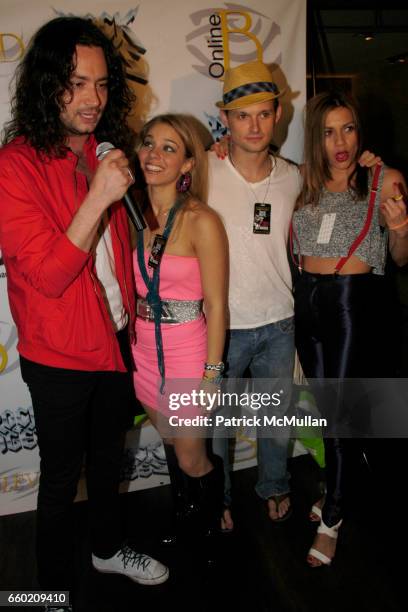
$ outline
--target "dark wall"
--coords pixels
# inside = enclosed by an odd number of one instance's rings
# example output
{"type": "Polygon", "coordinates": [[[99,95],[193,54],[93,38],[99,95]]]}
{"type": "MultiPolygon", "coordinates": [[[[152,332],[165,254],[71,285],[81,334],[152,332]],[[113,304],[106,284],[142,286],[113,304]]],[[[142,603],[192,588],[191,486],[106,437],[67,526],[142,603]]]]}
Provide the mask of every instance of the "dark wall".
{"type": "Polygon", "coordinates": [[[367,147],[379,154],[389,166],[399,168],[408,179],[408,63],[374,66],[368,71],[359,75],[353,79],[353,93],[360,103],[364,122],[367,147]]]}

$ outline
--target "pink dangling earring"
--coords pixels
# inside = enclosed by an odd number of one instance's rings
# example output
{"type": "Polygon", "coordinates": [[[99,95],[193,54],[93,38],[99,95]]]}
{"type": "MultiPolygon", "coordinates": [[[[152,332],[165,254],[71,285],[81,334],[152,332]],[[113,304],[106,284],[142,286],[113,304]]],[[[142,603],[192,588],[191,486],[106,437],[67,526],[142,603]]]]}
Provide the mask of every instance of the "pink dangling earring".
{"type": "Polygon", "coordinates": [[[190,172],[181,175],[176,184],[176,188],[179,193],[184,193],[188,191],[191,185],[192,179],[190,172]]]}

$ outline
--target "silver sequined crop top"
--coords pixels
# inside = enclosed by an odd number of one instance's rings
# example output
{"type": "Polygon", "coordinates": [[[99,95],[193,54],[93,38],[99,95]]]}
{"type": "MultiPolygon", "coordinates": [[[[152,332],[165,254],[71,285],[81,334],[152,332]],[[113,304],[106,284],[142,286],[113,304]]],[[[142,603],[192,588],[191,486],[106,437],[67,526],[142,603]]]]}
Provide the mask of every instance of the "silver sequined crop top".
{"type": "MultiPolygon", "coordinates": [[[[341,192],[330,192],[323,188],[318,206],[307,205],[296,211],[293,217],[294,240],[293,241],[294,253],[308,256],[321,257],[342,257],[347,256],[350,247],[362,229],[366,219],[369,194],[365,200],[356,200],[351,191],[341,192]],[[328,243],[322,243],[322,238],[318,239],[325,215],[335,214],[334,223],[328,243]]],[[[380,197],[384,174],[384,166],[380,172],[377,192],[371,225],[364,239],[353,254],[373,268],[373,273],[383,275],[387,253],[388,231],[379,225],[379,211],[380,197]]]]}

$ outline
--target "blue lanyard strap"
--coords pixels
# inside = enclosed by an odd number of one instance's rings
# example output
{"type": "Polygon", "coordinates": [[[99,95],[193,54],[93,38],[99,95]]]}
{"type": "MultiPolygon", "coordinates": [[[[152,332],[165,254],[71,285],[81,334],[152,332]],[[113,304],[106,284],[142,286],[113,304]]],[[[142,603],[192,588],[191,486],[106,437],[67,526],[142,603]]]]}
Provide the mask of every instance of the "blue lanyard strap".
{"type": "MultiPolygon", "coordinates": [[[[143,232],[139,232],[137,236],[137,256],[139,268],[144,282],[147,289],[146,299],[154,315],[155,337],[159,372],[161,377],[160,393],[164,395],[165,375],[165,369],[161,328],[162,302],[159,294],[160,272],[161,258],[151,277],[148,274],[145,262],[143,232]]],[[[174,223],[175,216],[185,198],[180,196],[176,201],[170,210],[163,233],[163,237],[167,240],[174,223]]]]}

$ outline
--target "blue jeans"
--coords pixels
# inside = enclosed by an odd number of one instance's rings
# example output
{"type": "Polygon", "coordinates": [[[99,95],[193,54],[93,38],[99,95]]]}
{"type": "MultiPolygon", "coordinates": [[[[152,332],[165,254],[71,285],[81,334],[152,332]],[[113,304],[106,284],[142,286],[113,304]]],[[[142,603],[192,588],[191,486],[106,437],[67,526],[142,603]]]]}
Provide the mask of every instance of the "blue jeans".
{"type": "MultiPolygon", "coordinates": [[[[292,317],[271,324],[251,329],[230,330],[227,336],[226,355],[226,376],[230,378],[243,378],[244,372],[248,369],[252,378],[292,379],[293,375],[295,349],[294,344],[294,318],[292,317]]],[[[289,492],[289,475],[287,471],[287,457],[289,434],[272,438],[259,437],[257,445],[258,473],[258,481],[255,488],[258,495],[263,499],[267,499],[273,495],[282,494],[289,492]]],[[[213,437],[213,452],[222,457],[224,462],[225,478],[225,505],[229,506],[231,502],[231,487],[229,453],[229,439],[213,437]]],[[[274,407],[274,414],[278,417],[283,416],[288,410],[291,398],[290,393],[286,393],[285,398],[279,406],[274,407]]]]}

